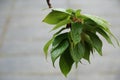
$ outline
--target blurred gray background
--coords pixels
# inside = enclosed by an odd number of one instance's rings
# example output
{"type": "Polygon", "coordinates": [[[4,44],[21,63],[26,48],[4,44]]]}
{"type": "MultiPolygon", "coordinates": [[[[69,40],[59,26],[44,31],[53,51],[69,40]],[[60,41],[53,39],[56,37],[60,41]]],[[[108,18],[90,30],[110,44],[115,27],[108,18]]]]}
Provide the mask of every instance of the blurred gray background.
{"type": "MultiPolygon", "coordinates": [[[[46,0],[0,0],[0,80],[120,80],[120,48],[117,47],[115,48],[107,44],[105,40],[102,38],[104,42],[103,52],[103,56],[102,57],[95,53],[94,56],[91,56],[91,65],[86,62],[82,64],[79,64],[78,70],[73,66],[72,70],[66,79],[61,73],[58,66],[58,62],[56,62],[56,68],[53,68],[52,64],[51,63],[50,54],[49,56],[47,60],[46,60],[42,49],[46,41],[48,41],[52,35],[52,33],[48,33],[52,27],[47,24],[43,23],[42,24],[42,19],[51,11],[49,10],[42,10],[48,7],[46,3],[46,0]]],[[[82,13],[86,13],[94,15],[97,15],[104,18],[111,23],[112,26],[110,28],[116,37],[120,40],[120,1],[118,0],[51,0],[53,7],[58,8],[65,8],[82,9],[82,13]]]]}

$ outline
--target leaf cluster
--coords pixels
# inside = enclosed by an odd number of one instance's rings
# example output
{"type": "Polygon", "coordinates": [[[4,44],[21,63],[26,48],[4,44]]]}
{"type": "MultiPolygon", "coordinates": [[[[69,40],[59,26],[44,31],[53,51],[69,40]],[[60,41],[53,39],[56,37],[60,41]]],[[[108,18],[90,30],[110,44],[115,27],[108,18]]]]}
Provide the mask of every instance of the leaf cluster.
{"type": "Polygon", "coordinates": [[[105,38],[108,43],[113,45],[113,43],[111,39],[111,37],[115,39],[118,45],[119,45],[119,43],[117,39],[115,37],[111,32],[109,28],[109,26],[110,26],[108,22],[101,18],[100,17],[87,14],[81,14],[81,10],[77,10],[67,9],[68,10],[60,9],[52,9],[52,11],[44,18],[43,22],[47,23],[54,26],[52,30],[57,30],[59,31],[55,33],[52,38],[48,41],[44,47],[44,51],[47,58],[47,56],[50,44],[52,46],[50,50],[51,57],[53,64],[53,66],[55,66],[54,64],[57,58],[58,59],[59,57],[59,64],[61,72],[66,76],[70,71],[74,63],[75,63],[77,67],[77,64],[83,59],[87,60],[90,64],[90,54],[94,52],[95,51],[97,51],[99,55],[102,55],[102,48],[103,44],[101,40],[98,35],[99,34],[105,38]],[[66,30],[68,31],[63,31],[66,30]]]}

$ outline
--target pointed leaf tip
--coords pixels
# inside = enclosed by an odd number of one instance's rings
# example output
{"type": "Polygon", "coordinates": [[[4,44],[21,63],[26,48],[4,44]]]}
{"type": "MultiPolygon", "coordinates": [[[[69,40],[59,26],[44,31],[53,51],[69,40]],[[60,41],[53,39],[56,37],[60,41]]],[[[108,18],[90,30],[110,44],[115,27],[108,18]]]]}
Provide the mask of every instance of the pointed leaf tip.
{"type": "Polygon", "coordinates": [[[102,46],[103,46],[102,42],[98,36],[94,33],[90,32],[87,32],[87,33],[90,37],[91,38],[93,47],[97,50],[97,51],[102,57],[102,46]]]}
{"type": "Polygon", "coordinates": [[[59,62],[60,69],[64,76],[67,77],[67,76],[71,69],[74,62],[72,58],[71,57],[69,50],[66,50],[61,56],[59,62]]]}
{"type": "Polygon", "coordinates": [[[45,57],[47,58],[49,46],[50,46],[53,40],[53,38],[49,40],[45,45],[43,49],[44,51],[45,57]]]}

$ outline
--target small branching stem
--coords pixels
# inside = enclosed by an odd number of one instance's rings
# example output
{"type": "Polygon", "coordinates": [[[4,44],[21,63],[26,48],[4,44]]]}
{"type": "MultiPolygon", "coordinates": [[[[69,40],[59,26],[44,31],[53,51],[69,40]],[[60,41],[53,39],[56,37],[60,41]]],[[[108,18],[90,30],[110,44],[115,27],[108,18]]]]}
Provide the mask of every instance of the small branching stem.
{"type": "Polygon", "coordinates": [[[71,23],[68,23],[66,26],[66,28],[71,28],[71,23]]]}
{"type": "Polygon", "coordinates": [[[52,6],[50,2],[50,0],[46,0],[49,8],[52,8],[52,6]]]}

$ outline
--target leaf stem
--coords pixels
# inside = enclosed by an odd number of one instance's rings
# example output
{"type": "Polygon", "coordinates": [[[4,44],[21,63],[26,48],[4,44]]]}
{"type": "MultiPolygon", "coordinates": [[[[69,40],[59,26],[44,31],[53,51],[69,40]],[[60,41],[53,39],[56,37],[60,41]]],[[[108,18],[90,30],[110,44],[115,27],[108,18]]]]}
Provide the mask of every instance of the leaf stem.
{"type": "Polygon", "coordinates": [[[49,8],[52,8],[52,6],[50,2],[50,0],[46,0],[49,8]]]}

